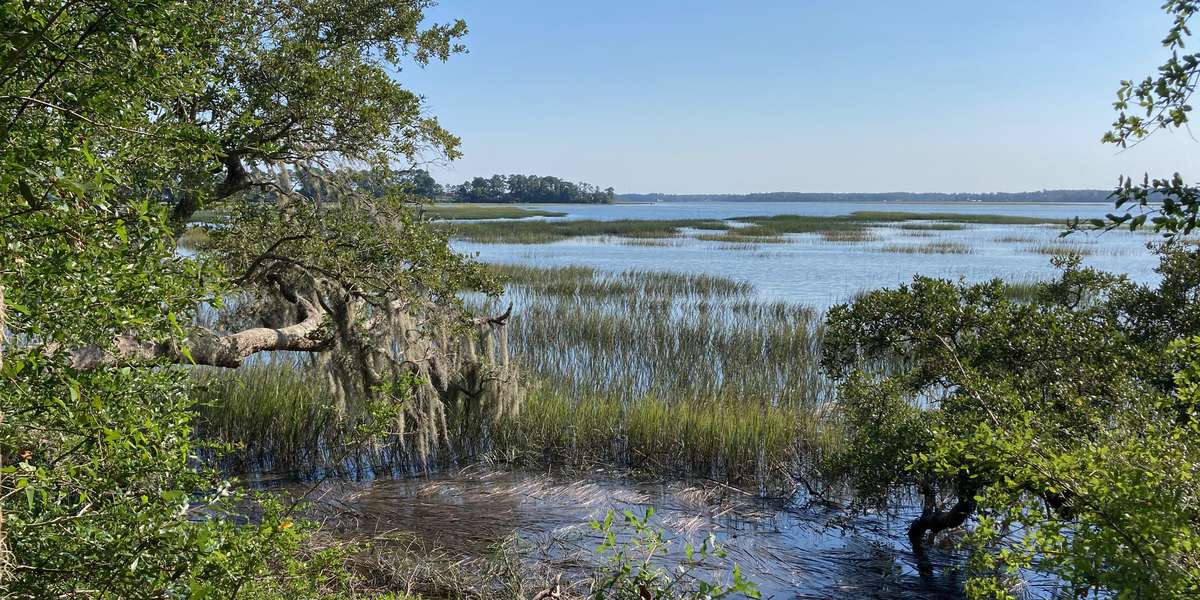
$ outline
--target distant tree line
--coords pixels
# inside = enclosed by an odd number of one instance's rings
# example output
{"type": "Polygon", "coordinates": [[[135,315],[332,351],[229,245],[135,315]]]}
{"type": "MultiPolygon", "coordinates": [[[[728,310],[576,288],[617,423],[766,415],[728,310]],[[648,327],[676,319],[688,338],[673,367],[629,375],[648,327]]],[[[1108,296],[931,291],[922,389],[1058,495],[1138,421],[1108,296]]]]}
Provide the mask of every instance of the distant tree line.
{"type": "Polygon", "coordinates": [[[456,186],[450,186],[446,191],[451,200],[457,202],[482,203],[612,203],[615,196],[612,186],[604,189],[585,183],[574,183],[552,176],[514,175],[494,175],[489,178],[477,177],[456,186]]]}
{"type": "Polygon", "coordinates": [[[1108,202],[1111,190],[1043,190],[1026,192],[960,193],[925,193],[903,192],[868,193],[828,193],[780,192],[741,194],[667,194],[655,193],[633,194],[620,194],[616,198],[623,201],[654,202],[663,201],[740,202],[744,201],[769,202],[866,202],[911,201],[961,202],[970,201],[995,202],[1108,202]]]}
{"type": "Polygon", "coordinates": [[[379,169],[356,169],[343,167],[335,170],[313,169],[297,169],[295,173],[299,193],[310,198],[317,198],[323,196],[323,187],[334,181],[351,186],[353,190],[379,198],[393,191],[434,200],[443,194],[443,187],[424,169],[391,170],[379,169]]]}

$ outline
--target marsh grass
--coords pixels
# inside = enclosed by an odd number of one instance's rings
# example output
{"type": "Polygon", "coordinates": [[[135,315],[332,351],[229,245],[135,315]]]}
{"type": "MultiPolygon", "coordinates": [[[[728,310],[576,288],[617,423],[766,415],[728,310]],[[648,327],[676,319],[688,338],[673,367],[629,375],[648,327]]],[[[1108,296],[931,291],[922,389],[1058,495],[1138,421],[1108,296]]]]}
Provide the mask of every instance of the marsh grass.
{"type": "Polygon", "coordinates": [[[358,402],[339,405],[328,382],[298,356],[277,355],[269,362],[250,364],[234,370],[199,367],[193,370],[193,399],[197,401],[196,436],[217,446],[202,457],[231,472],[288,473],[304,478],[327,472],[358,479],[383,474],[411,474],[435,467],[450,465],[460,456],[479,452],[475,431],[468,435],[464,428],[479,426],[471,416],[462,414],[461,407],[448,407],[455,435],[447,438],[445,446],[424,457],[400,435],[366,437],[356,432],[361,425],[370,423],[369,411],[358,402]]]}
{"type": "Polygon", "coordinates": [[[838,430],[833,422],[819,417],[818,412],[731,399],[668,401],[650,395],[630,401],[612,397],[565,395],[542,386],[531,392],[519,418],[506,421],[495,431],[495,449],[508,460],[521,464],[568,463],[579,468],[614,463],[643,472],[692,477],[704,477],[755,484],[764,492],[787,485],[796,469],[818,461],[840,443],[838,430]]]}
{"type": "Polygon", "coordinates": [[[489,222],[460,223],[440,225],[454,237],[480,243],[507,243],[526,244],[549,243],[580,237],[619,237],[648,239],[678,237],[682,235],[681,229],[688,228],[710,230],[722,230],[728,228],[728,224],[718,220],[704,219],[685,219],[659,221],[637,220],[598,221],[594,220],[489,222]]]}
{"type": "Polygon", "coordinates": [[[454,407],[447,407],[448,437],[438,452],[419,464],[398,439],[352,453],[350,461],[329,463],[350,441],[356,416],[339,420],[324,382],[296,362],[280,361],[229,371],[195,369],[197,397],[202,406],[196,427],[201,436],[238,446],[231,464],[244,468],[298,471],[338,468],[350,473],[409,472],[461,463],[485,455],[521,463],[613,464],[671,476],[696,475],[778,490],[793,484],[788,475],[811,465],[836,441],[835,424],[822,408],[832,397],[832,387],[819,371],[821,328],[819,316],[808,308],[754,299],[752,285],[720,277],[643,271],[611,273],[585,267],[543,268],[512,265],[493,268],[508,281],[506,296],[475,307],[490,312],[511,300],[516,306],[507,331],[511,352],[525,375],[529,392],[518,414],[486,426],[454,407]]]}
{"type": "Polygon", "coordinates": [[[627,246],[650,247],[673,247],[681,245],[684,240],[677,238],[666,238],[662,239],[648,238],[616,238],[620,243],[627,246]]]}
{"type": "Polygon", "coordinates": [[[873,241],[877,239],[874,233],[869,229],[865,228],[859,229],[835,230],[821,231],[819,234],[822,240],[827,242],[846,243],[863,243],[873,241]]]}
{"type": "Polygon", "coordinates": [[[1004,286],[1005,297],[1011,300],[1019,302],[1031,302],[1036,299],[1039,292],[1049,282],[1030,278],[1011,281],[1005,281],[1004,286]]]}
{"type": "Polygon", "coordinates": [[[900,229],[914,231],[945,231],[962,230],[967,229],[965,225],[960,223],[940,222],[932,222],[930,223],[918,222],[912,223],[902,223],[897,226],[900,229]]]}
{"type": "Polygon", "coordinates": [[[548,297],[569,298],[606,298],[637,295],[659,297],[711,296],[721,298],[747,296],[754,290],[751,284],[722,277],[671,272],[631,271],[611,273],[584,266],[546,268],[517,264],[505,265],[492,265],[490,269],[510,285],[521,288],[522,293],[548,297]]]}
{"type": "Polygon", "coordinates": [[[996,237],[995,241],[999,243],[1033,244],[1038,242],[1042,239],[1033,236],[1014,234],[1005,235],[996,237]]]}
{"type": "Polygon", "coordinates": [[[937,230],[963,229],[966,224],[999,224],[1018,225],[1063,224],[1061,219],[989,214],[858,211],[848,215],[834,216],[779,215],[740,217],[728,220],[712,219],[634,220],[599,221],[595,220],[493,222],[462,223],[441,225],[454,237],[480,243],[550,243],[578,237],[670,238],[682,236],[686,229],[725,232],[714,237],[700,238],[715,241],[786,241],[785,234],[817,234],[830,241],[865,241],[869,227],[891,224],[937,230]]]}
{"type": "Polygon", "coordinates": [[[920,245],[887,245],[880,248],[881,252],[893,253],[916,254],[968,254],[973,253],[973,248],[968,245],[960,243],[947,241],[938,241],[920,245]]]}
{"type": "Polygon", "coordinates": [[[442,220],[471,220],[494,219],[519,219],[538,216],[543,217],[559,217],[566,216],[566,212],[534,209],[510,205],[448,204],[420,206],[418,210],[428,218],[442,220]]]}
{"type": "Polygon", "coordinates": [[[727,244],[752,244],[775,243],[785,243],[790,240],[782,236],[770,235],[755,235],[754,232],[748,233],[741,230],[750,228],[738,228],[729,230],[719,234],[703,234],[695,236],[697,240],[719,242],[727,244]]]}
{"type": "MultiPolygon", "coordinates": [[[[518,267],[506,299],[518,308],[509,324],[511,351],[524,367],[558,389],[587,396],[602,395],[630,399],[652,396],[674,400],[736,398],[789,406],[813,405],[823,399],[828,391],[818,369],[821,333],[819,316],[810,309],[779,302],[761,302],[750,297],[750,285],[719,277],[650,272],[602,273],[576,268],[562,270],[518,267]],[[526,287],[521,280],[534,282],[526,287]]],[[[514,267],[506,267],[501,273],[513,273],[514,267]]]]}
{"type": "Polygon", "coordinates": [[[1026,252],[1051,256],[1066,256],[1071,255],[1088,256],[1095,253],[1095,249],[1088,246],[1077,244],[1049,243],[1045,243],[1026,247],[1026,252]]]}
{"type": "Polygon", "coordinates": [[[335,417],[334,400],[328,386],[310,371],[287,362],[248,365],[236,371],[202,367],[192,370],[194,399],[199,403],[196,427],[202,438],[233,445],[233,451],[220,458],[226,465],[244,468],[290,469],[298,465],[324,464],[328,450],[341,436],[343,429],[335,417]]]}
{"type": "Polygon", "coordinates": [[[524,266],[495,267],[510,282],[505,299],[517,307],[508,327],[511,352],[533,380],[519,417],[496,428],[493,439],[498,454],[520,462],[551,460],[576,464],[613,463],[651,472],[696,475],[757,484],[761,489],[788,485],[787,474],[808,465],[835,440],[820,408],[832,397],[832,388],[819,369],[821,330],[819,315],[805,307],[755,300],[749,284],[718,277],[656,272],[607,273],[581,267],[546,269],[524,266]]]}

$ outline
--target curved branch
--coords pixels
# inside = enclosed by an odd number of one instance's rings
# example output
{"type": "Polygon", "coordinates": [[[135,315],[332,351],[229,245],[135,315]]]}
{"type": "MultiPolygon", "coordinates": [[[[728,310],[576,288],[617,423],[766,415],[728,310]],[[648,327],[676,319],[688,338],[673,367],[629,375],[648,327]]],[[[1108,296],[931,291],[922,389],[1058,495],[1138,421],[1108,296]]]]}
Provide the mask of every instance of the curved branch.
{"type": "Polygon", "coordinates": [[[480,325],[494,325],[503,326],[511,316],[513,309],[513,304],[511,301],[506,310],[503,314],[493,317],[484,316],[475,318],[475,324],[480,325]]]}
{"type": "Polygon", "coordinates": [[[317,352],[329,349],[333,339],[323,326],[326,313],[302,297],[295,297],[295,302],[301,308],[302,320],[295,324],[280,328],[253,328],[230,334],[218,335],[207,332],[191,340],[185,352],[172,343],[141,342],[132,336],[123,336],[117,340],[114,348],[108,350],[95,346],[75,350],[71,353],[70,365],[77,370],[88,370],[107,365],[159,361],[165,359],[171,362],[231,368],[239,368],[247,358],[259,352],[277,351],[317,352]]]}

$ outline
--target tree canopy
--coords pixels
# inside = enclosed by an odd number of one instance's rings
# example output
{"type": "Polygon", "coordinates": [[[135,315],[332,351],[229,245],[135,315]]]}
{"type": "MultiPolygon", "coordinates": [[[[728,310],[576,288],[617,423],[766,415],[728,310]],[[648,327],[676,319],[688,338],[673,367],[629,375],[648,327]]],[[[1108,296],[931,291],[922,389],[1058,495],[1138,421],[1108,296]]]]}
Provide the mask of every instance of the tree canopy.
{"type": "Polygon", "coordinates": [[[450,188],[449,193],[453,200],[459,202],[486,203],[612,203],[615,191],[611,188],[602,189],[585,183],[574,183],[551,176],[515,175],[494,175],[490,178],[476,177],[471,180],[450,188]]]}
{"type": "MultiPolygon", "coordinates": [[[[1059,259],[1060,278],[1040,285],[1032,301],[1007,299],[1002,282],[971,284],[921,277],[897,289],[875,291],[829,311],[823,366],[840,383],[839,403],[845,412],[849,447],[827,466],[845,477],[864,506],[890,505],[901,490],[917,490],[923,508],[908,529],[911,545],[922,560],[931,538],[946,529],[970,525],[963,544],[970,550],[968,593],[977,598],[1019,598],[1031,569],[1048,576],[1072,597],[1191,598],[1200,595],[1200,493],[1194,471],[1200,462],[1200,414],[1195,380],[1200,364],[1200,252],[1182,238],[1194,230],[1200,195],[1177,174],[1168,180],[1145,180],[1140,185],[1123,176],[1114,195],[1119,213],[1093,223],[1097,227],[1152,227],[1166,238],[1158,247],[1160,282],[1152,287],[1082,267],[1078,257],[1059,259]]],[[[1185,126],[1200,66],[1200,55],[1180,55],[1197,3],[1171,0],[1163,8],[1176,19],[1163,44],[1173,52],[1156,77],[1121,84],[1116,105],[1120,115],[1103,140],[1126,148],[1159,130],[1185,126]]]]}
{"type": "MultiPolygon", "coordinates": [[[[270,504],[251,527],[234,523],[239,495],[223,477],[197,465],[202,444],[191,437],[190,370],[205,365],[236,367],[266,351],[299,351],[338,384],[346,415],[379,420],[378,430],[412,434],[417,453],[440,439],[437,417],[447,402],[513,402],[515,393],[478,340],[504,324],[502,319],[472,320],[458,301],[459,290],[492,291],[495,285],[413,216],[402,193],[368,193],[337,173],[348,165],[389,176],[398,162],[457,157],[457,141],[392,74],[406,64],[422,65],[460,52],[464,23],[428,23],[428,0],[251,0],[202,4],[146,0],[69,2],[3,3],[0,18],[0,243],[0,577],[6,597],[229,597],[261,588],[283,597],[313,592],[302,577],[273,579],[295,567],[297,534],[289,513],[270,504]],[[180,251],[174,243],[187,217],[218,200],[226,218],[209,224],[215,241],[199,254],[180,251]]],[[[317,579],[324,582],[340,577],[334,568],[317,579]]]]}

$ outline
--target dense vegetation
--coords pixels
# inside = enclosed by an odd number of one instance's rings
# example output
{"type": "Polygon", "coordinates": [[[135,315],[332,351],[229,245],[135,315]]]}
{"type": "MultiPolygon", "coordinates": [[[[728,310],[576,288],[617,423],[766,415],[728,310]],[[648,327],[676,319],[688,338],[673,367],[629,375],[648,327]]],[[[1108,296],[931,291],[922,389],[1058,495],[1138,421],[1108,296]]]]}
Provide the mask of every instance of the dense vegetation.
{"type": "Polygon", "coordinates": [[[197,466],[205,445],[193,438],[189,371],[179,363],[236,367],[263,350],[286,349],[320,356],[312,366],[337,381],[340,412],[371,430],[437,432],[430,418],[466,363],[451,354],[438,367],[440,389],[414,373],[430,367],[389,361],[396,321],[418,313],[425,322],[461,323],[458,291],[490,289],[480,273],[414,219],[399,197],[364,194],[326,176],[326,162],[354,159],[379,171],[422,150],[456,156],[457,140],[425,113],[421,100],[388,75],[402,60],[422,64],[455,54],[465,24],[423,24],[427,2],[246,1],[225,3],[129,2],[5,3],[0,10],[0,145],[0,478],[3,518],[0,534],[0,579],[5,597],[323,597],[350,584],[342,564],[306,547],[291,508],[264,501],[247,524],[242,497],[222,475],[197,466]],[[232,205],[206,256],[191,260],[174,252],[179,224],[217,199],[232,205]],[[302,186],[294,179],[298,172],[313,177],[302,186]]]}
{"type": "MultiPolygon", "coordinates": [[[[1200,278],[1200,253],[1180,239],[1194,229],[1200,193],[1178,175],[1166,180],[1119,181],[1117,206],[1135,210],[1093,222],[1099,228],[1150,226],[1167,237],[1159,248],[1161,281],[1155,286],[1136,285],[1120,277],[1081,268],[1077,258],[1056,259],[1063,270],[1059,281],[1036,285],[1031,300],[1015,301],[995,284],[972,285],[918,277],[910,286],[873,292],[829,312],[824,357],[825,369],[841,383],[838,398],[846,413],[847,449],[833,464],[850,480],[860,504],[888,505],[898,490],[917,490],[923,507],[909,529],[910,543],[921,558],[930,538],[944,529],[970,525],[964,543],[971,552],[969,592],[973,597],[1008,598],[1020,592],[1025,568],[1055,575],[1073,597],[1190,598],[1200,594],[1200,488],[1194,473],[1200,462],[1200,406],[1196,378],[1200,365],[1200,278]]],[[[1174,52],[1157,77],[1121,84],[1116,105],[1120,115],[1104,141],[1124,147],[1157,131],[1187,124],[1190,98],[1200,72],[1200,54],[1180,55],[1189,21],[1200,5],[1189,0],[1171,0],[1163,6],[1176,20],[1163,44],[1174,52]]]]}
{"type": "MultiPolygon", "coordinates": [[[[437,193],[428,172],[391,168],[429,154],[454,159],[459,143],[393,75],[459,53],[466,24],[427,22],[428,0],[237,0],[204,5],[152,0],[81,1],[0,5],[0,386],[0,596],[18,598],[402,598],[414,589],[393,569],[364,572],[355,565],[397,552],[319,540],[295,503],[245,494],[214,463],[272,457],[339,464],[384,449],[394,460],[432,462],[458,438],[530,463],[546,452],[670,473],[707,474],[774,488],[778,479],[820,472],[829,488],[848,484],[859,507],[889,507],[913,493],[922,505],[908,533],[918,559],[938,532],[965,525],[972,596],[1012,598],[1029,568],[1056,578],[1076,597],[1191,598],[1200,593],[1200,250],[1183,244],[1200,214],[1200,191],[1179,177],[1119,183],[1117,213],[1095,227],[1148,227],[1165,234],[1157,285],[1140,285],[1059,257],[1060,278],[1020,287],[919,278],[899,289],[873,291],[830,311],[822,328],[803,307],[753,302],[738,282],[684,276],[509,269],[511,299],[527,313],[485,304],[493,316],[475,317],[469,303],[501,293],[495,273],[452,251],[445,230],[429,226],[408,199],[437,193]],[[518,351],[538,379],[527,412],[510,350],[518,351]],[[182,253],[177,243],[190,220],[203,235],[200,250],[182,253]]],[[[762,217],[739,229],[720,221],[523,223],[469,224],[479,238],[526,241],[601,234],[653,239],[695,228],[752,240],[805,232],[856,240],[871,226],[916,220],[910,214],[862,213],[845,217],[762,217]]],[[[1181,52],[1198,1],[1168,0],[1170,58],[1157,75],[1119,88],[1117,121],[1104,140],[1123,146],[1188,123],[1200,56],[1181,52]]],[[[693,559],[668,572],[652,561],[666,540],[643,518],[629,514],[633,535],[616,535],[613,517],[593,524],[613,562],[588,591],[596,597],[653,598],[755,595],[737,570],[729,586],[685,577],[693,559]]],[[[468,182],[462,199],[474,202],[607,202],[614,192],[543,177],[501,176],[468,182]]]]}
{"type": "Polygon", "coordinates": [[[625,193],[615,195],[618,200],[630,202],[851,202],[1107,202],[1112,192],[1103,190],[1042,190],[1026,192],[945,193],[935,192],[924,193],[914,192],[854,193],[786,192],[774,192],[743,194],[673,194],[651,193],[625,193]]]}
{"type": "Polygon", "coordinates": [[[488,178],[476,177],[459,185],[449,187],[447,193],[450,199],[457,202],[480,203],[612,203],[614,198],[614,191],[611,187],[603,189],[586,183],[574,183],[551,176],[523,175],[514,174],[512,175],[494,175],[488,178]]]}

